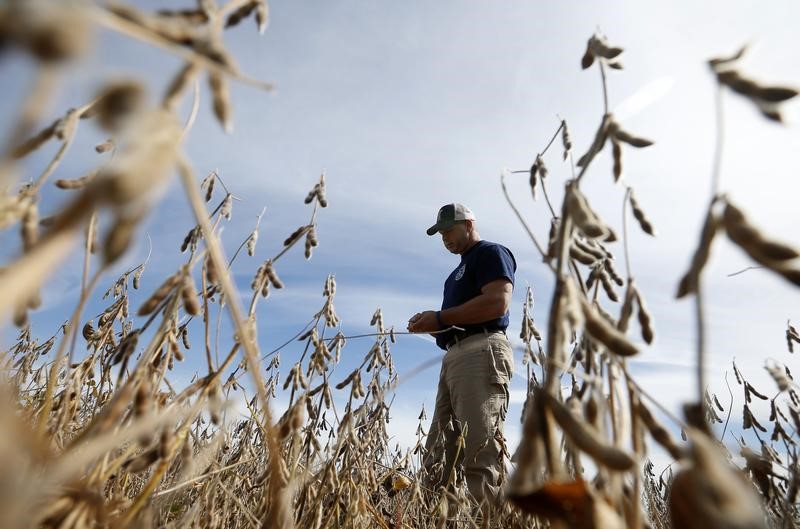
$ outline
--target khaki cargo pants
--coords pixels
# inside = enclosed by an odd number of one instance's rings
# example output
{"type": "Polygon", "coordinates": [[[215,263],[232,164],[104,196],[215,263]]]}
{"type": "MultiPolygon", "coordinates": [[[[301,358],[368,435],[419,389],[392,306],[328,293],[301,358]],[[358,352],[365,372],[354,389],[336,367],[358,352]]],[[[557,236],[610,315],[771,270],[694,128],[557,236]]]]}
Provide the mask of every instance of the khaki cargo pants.
{"type": "Polygon", "coordinates": [[[499,478],[502,464],[498,460],[500,446],[495,439],[495,431],[499,429],[501,436],[509,401],[508,385],[513,372],[513,358],[511,346],[505,335],[500,332],[486,332],[469,336],[453,345],[447,350],[442,363],[434,412],[426,446],[427,453],[423,463],[430,473],[428,486],[435,489],[448,483],[455,464],[462,465],[468,488],[473,497],[480,503],[485,498],[493,502],[499,491],[499,478]],[[464,448],[458,451],[458,439],[466,424],[467,430],[464,448]]]}

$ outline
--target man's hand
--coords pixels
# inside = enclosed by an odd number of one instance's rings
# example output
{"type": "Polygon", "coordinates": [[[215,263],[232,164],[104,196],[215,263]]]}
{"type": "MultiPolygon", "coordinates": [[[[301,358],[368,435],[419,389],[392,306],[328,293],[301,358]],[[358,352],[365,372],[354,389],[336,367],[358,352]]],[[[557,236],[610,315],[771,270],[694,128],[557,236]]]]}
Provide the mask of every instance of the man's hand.
{"type": "Polygon", "coordinates": [[[436,316],[436,312],[428,310],[421,313],[417,313],[409,319],[407,329],[409,332],[422,333],[428,333],[440,330],[440,327],[436,316]]]}

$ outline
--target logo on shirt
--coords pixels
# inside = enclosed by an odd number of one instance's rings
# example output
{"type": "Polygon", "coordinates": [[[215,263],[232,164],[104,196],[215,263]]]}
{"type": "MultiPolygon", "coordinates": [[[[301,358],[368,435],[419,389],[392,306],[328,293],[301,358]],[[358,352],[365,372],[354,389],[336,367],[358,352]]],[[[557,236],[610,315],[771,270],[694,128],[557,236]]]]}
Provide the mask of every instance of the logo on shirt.
{"type": "Polygon", "coordinates": [[[463,276],[465,272],[466,264],[462,264],[462,265],[457,271],[454,279],[457,281],[461,279],[463,276]]]}

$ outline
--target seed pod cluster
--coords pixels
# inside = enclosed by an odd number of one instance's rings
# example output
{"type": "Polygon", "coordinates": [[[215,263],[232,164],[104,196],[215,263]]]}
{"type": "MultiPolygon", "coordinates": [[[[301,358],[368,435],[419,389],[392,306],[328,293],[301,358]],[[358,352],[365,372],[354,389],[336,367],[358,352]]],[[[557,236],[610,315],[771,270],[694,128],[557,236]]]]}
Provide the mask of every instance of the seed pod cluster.
{"type": "Polygon", "coordinates": [[[277,434],[278,442],[283,442],[292,435],[299,431],[303,424],[305,419],[303,413],[308,400],[305,396],[301,396],[285,413],[278,422],[277,427],[277,434]]]}
{"type": "Polygon", "coordinates": [[[728,201],[725,207],[723,215],[724,226],[729,239],[740,247],[753,259],[760,264],[782,276],[794,284],[800,286],[800,269],[787,267],[786,262],[796,259],[800,254],[796,249],[783,243],[769,239],[750,223],[741,210],[728,201]]]}
{"type": "Polygon", "coordinates": [[[529,182],[531,189],[533,199],[537,200],[537,183],[540,179],[543,185],[548,172],[543,160],[541,154],[537,154],[536,158],[531,167],[530,172],[529,182]]]}
{"type": "Polygon", "coordinates": [[[135,350],[139,340],[140,331],[137,330],[130,333],[122,339],[118,346],[116,351],[111,359],[111,365],[115,365],[128,360],[135,350]]]}
{"type": "Polygon", "coordinates": [[[604,37],[596,34],[595,33],[587,42],[586,50],[581,60],[581,65],[582,69],[587,69],[592,65],[597,57],[608,60],[613,59],[620,55],[623,51],[622,48],[610,46],[604,37]]]}
{"type": "Polygon", "coordinates": [[[264,262],[264,272],[268,280],[276,289],[281,289],[285,287],[278,275],[274,267],[271,259],[264,262]]]}
{"type": "Polygon", "coordinates": [[[575,183],[570,183],[567,187],[566,204],[568,213],[577,226],[586,237],[593,238],[598,238],[610,242],[616,241],[616,235],[599,217],[590,207],[586,198],[580,191],[575,183]]]}
{"type": "Polygon", "coordinates": [[[573,244],[584,252],[591,255],[595,260],[605,260],[613,257],[611,253],[606,250],[600,242],[595,239],[589,239],[576,237],[572,240],[573,244]]]}
{"type": "Polygon", "coordinates": [[[595,264],[596,258],[590,253],[586,252],[579,246],[575,242],[574,237],[570,244],[569,253],[570,258],[574,259],[583,264],[589,266],[595,264]]]}
{"type": "Polygon", "coordinates": [[[766,364],[765,368],[773,379],[781,392],[786,391],[791,385],[791,381],[784,367],[774,362],[766,364]]]}
{"type": "Polygon", "coordinates": [[[309,204],[316,199],[321,207],[327,207],[327,201],[325,193],[325,173],[323,172],[320,177],[319,181],[314,187],[308,194],[304,200],[304,204],[309,204]]]}
{"type": "Polygon", "coordinates": [[[572,443],[581,450],[590,456],[598,463],[612,469],[622,471],[630,470],[636,463],[635,459],[625,451],[605,443],[595,431],[580,417],[576,417],[567,406],[548,393],[542,391],[540,394],[545,400],[547,408],[552,412],[553,417],[572,443]]]}

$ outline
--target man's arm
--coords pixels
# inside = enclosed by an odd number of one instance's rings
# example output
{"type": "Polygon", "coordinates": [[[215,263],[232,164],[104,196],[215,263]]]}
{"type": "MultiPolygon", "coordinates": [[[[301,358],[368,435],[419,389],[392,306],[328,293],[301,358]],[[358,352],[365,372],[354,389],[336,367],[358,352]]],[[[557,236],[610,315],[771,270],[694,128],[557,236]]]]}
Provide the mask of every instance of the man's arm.
{"type": "Polygon", "coordinates": [[[512,295],[513,285],[506,277],[491,281],[482,287],[481,294],[460,305],[440,311],[441,326],[437,320],[436,311],[426,311],[417,314],[410,319],[407,329],[411,332],[432,332],[451,325],[466,325],[486,322],[502,317],[508,310],[512,295]]]}

